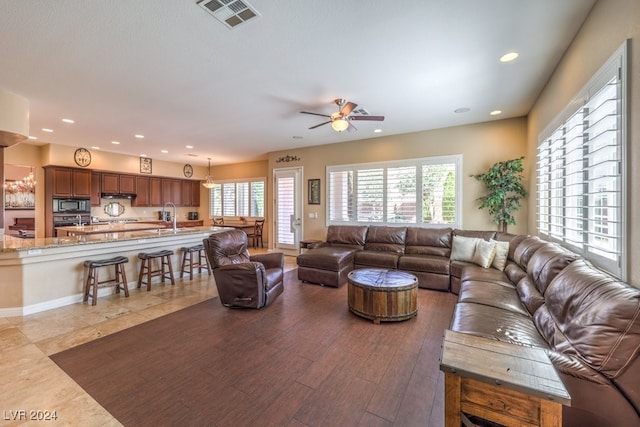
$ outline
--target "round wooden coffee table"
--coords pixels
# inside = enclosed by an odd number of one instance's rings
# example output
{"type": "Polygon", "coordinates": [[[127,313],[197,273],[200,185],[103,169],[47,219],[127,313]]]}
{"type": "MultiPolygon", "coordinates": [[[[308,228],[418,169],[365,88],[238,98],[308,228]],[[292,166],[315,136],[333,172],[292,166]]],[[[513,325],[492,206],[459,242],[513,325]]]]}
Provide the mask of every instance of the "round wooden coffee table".
{"type": "Polygon", "coordinates": [[[353,270],[348,276],[348,300],[349,310],[359,316],[373,320],[376,325],[383,321],[402,321],[417,315],[418,280],[415,276],[401,271],[370,268],[353,270]]]}

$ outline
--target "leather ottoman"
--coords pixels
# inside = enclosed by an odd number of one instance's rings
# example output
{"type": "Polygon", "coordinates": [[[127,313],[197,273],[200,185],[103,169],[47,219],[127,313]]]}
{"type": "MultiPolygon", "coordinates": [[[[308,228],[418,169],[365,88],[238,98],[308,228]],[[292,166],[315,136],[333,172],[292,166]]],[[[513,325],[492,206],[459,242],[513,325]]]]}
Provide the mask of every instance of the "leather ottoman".
{"type": "Polygon", "coordinates": [[[298,278],[300,281],[335,287],[339,287],[347,282],[347,275],[353,268],[354,263],[353,261],[356,250],[346,248],[326,246],[298,255],[297,259],[298,269],[298,278]]]}

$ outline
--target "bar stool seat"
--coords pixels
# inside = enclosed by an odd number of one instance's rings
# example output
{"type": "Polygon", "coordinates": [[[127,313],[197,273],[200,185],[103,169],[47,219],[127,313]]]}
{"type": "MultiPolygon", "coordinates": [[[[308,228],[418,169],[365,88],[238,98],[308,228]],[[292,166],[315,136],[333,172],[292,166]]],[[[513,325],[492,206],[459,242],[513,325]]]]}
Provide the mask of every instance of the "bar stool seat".
{"type": "Polygon", "coordinates": [[[188,269],[189,277],[192,281],[194,269],[198,269],[201,274],[203,269],[207,269],[208,275],[212,274],[209,267],[203,245],[195,245],[197,246],[186,247],[182,247],[179,249],[183,252],[183,256],[181,265],[180,278],[182,278],[186,268],[188,269]],[[197,261],[193,260],[195,255],[197,255],[197,261]]]}
{"type": "Polygon", "coordinates": [[[83,301],[87,302],[90,295],[92,299],[92,305],[97,305],[97,291],[101,284],[110,283],[114,283],[115,287],[115,292],[119,294],[121,287],[124,291],[125,297],[129,297],[129,294],[124,264],[128,262],[128,258],[123,256],[118,256],[110,259],[94,260],[88,260],[84,261],[84,265],[87,269],[85,277],[84,294],[83,301]],[[99,267],[115,266],[115,278],[102,281],[99,280],[99,267]],[[93,289],[91,293],[91,286],[93,289]]]}
{"type": "Polygon", "coordinates": [[[161,277],[161,283],[165,283],[165,279],[170,279],[172,285],[175,285],[171,261],[171,255],[174,253],[170,250],[164,250],[156,252],[148,253],[142,252],[137,255],[141,262],[137,288],[141,287],[143,283],[146,283],[147,291],[150,291],[151,287],[151,281],[152,277],[159,276],[161,277]],[[154,261],[156,259],[160,262],[156,265],[154,270],[154,261]],[[142,280],[146,277],[146,281],[142,280]]]}

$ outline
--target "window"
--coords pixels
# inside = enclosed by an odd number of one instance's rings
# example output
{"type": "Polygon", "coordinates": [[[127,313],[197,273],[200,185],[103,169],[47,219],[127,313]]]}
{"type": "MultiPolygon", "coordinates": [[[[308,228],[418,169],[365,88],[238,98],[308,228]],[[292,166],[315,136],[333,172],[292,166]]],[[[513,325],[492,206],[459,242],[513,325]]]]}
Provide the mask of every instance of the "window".
{"type": "Polygon", "coordinates": [[[537,231],[540,236],[552,241],[556,241],[581,254],[595,264],[624,280],[626,260],[624,256],[625,239],[624,220],[625,171],[624,154],[626,144],[625,121],[625,75],[626,51],[623,45],[581,92],[574,103],[550,127],[554,130],[542,134],[537,152],[537,231]]]}
{"type": "Polygon", "coordinates": [[[239,217],[264,217],[265,201],[265,179],[253,179],[255,180],[232,181],[217,183],[210,190],[210,216],[239,217]]]}
{"type": "Polygon", "coordinates": [[[357,224],[366,223],[398,225],[428,225],[448,227],[459,227],[461,223],[460,212],[461,194],[459,181],[462,159],[460,155],[389,162],[334,166],[328,166],[327,177],[328,224],[357,224]]]}

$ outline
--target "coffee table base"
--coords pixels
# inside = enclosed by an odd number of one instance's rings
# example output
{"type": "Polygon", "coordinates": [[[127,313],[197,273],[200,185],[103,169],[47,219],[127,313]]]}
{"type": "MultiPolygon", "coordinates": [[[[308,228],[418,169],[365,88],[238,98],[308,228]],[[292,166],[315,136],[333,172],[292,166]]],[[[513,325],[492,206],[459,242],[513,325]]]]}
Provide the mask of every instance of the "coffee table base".
{"type": "Polygon", "coordinates": [[[401,321],[409,319],[417,315],[417,304],[418,286],[416,277],[410,274],[393,270],[375,269],[361,269],[350,272],[348,278],[348,297],[349,311],[361,317],[372,320],[376,325],[383,321],[401,321]]]}

